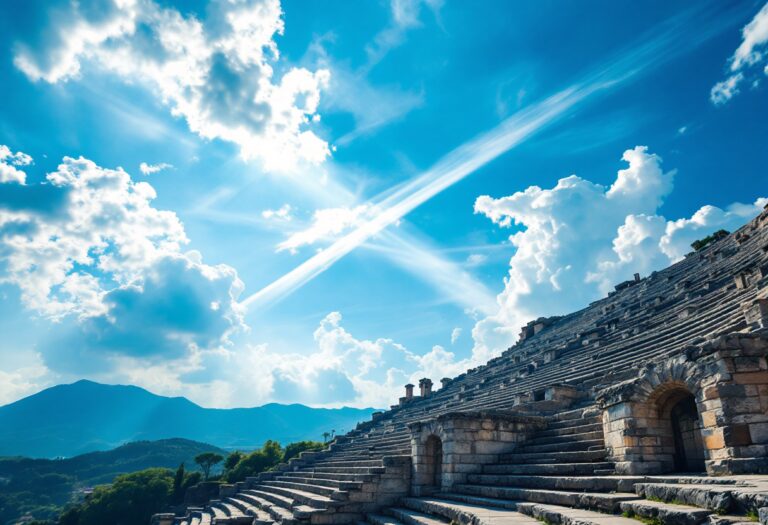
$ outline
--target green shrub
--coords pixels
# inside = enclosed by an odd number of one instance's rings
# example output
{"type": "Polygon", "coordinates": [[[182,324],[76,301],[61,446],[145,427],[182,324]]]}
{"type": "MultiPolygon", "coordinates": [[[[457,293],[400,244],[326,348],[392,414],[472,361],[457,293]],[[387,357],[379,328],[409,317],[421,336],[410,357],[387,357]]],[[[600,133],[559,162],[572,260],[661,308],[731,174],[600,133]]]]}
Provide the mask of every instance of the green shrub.
{"type": "Polygon", "coordinates": [[[112,485],[96,487],[92,495],[81,507],[77,525],[102,525],[108,523],[115,525],[146,525],[153,514],[165,507],[168,503],[172,494],[174,475],[172,471],[168,469],[153,468],[134,473],[118,476],[112,485]]]}
{"type": "Polygon", "coordinates": [[[286,446],[283,456],[283,462],[287,462],[292,458],[298,456],[301,452],[308,451],[316,451],[321,450],[326,446],[324,443],[315,441],[298,441],[300,442],[291,443],[286,446]]]}
{"type": "Polygon", "coordinates": [[[712,234],[705,237],[701,239],[695,241],[690,245],[695,251],[699,251],[708,245],[712,243],[720,240],[730,234],[728,231],[721,229],[712,234]]]}
{"type": "MultiPolygon", "coordinates": [[[[224,479],[231,483],[245,480],[246,477],[253,476],[269,469],[281,462],[283,457],[283,451],[278,442],[269,440],[260,449],[245,455],[238,452],[232,454],[240,454],[240,458],[232,469],[225,473],[224,479]]],[[[229,457],[227,463],[230,463],[229,457]]]]}

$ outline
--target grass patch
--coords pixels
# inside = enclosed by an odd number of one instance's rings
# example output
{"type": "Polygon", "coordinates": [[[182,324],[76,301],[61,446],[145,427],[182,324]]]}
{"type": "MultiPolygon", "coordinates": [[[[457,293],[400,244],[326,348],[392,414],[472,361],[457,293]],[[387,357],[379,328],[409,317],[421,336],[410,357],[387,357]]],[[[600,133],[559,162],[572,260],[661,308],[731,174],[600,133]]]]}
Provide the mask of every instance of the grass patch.
{"type": "Polygon", "coordinates": [[[623,517],[633,519],[641,522],[647,525],[665,525],[663,521],[657,517],[652,518],[640,516],[631,511],[625,511],[622,515],[623,517]]]}
{"type": "Polygon", "coordinates": [[[647,525],[665,525],[661,519],[655,517],[653,518],[645,517],[638,515],[632,510],[622,512],[622,516],[626,518],[634,519],[643,523],[647,525]]]}
{"type": "Polygon", "coordinates": [[[687,502],[680,500],[676,498],[668,501],[654,496],[645,496],[647,500],[660,503],[666,503],[671,504],[691,507],[700,508],[687,502]]]}

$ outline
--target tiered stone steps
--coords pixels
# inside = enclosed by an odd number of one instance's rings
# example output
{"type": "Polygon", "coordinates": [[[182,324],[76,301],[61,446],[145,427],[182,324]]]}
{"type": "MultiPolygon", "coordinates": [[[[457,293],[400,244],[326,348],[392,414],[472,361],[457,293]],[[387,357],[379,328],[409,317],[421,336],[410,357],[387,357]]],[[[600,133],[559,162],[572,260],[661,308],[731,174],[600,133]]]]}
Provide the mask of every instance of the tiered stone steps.
{"type": "MultiPolygon", "coordinates": [[[[572,385],[588,396],[591,391],[633,377],[638,365],[648,360],[673,356],[716,335],[748,329],[741,306],[755,298],[768,280],[765,268],[768,262],[768,229],[754,221],[739,232],[750,235],[746,241],[730,236],[672,266],[622,289],[578,312],[560,318],[539,333],[514,345],[499,357],[461,375],[427,398],[417,398],[380,415],[343,437],[327,451],[296,460],[272,473],[239,485],[235,494],[182,519],[189,525],[236,522],[242,518],[288,524],[307,522],[322,523],[320,517],[329,515],[354,520],[354,513],[344,514],[344,507],[360,500],[366,492],[362,489],[385,471],[385,458],[410,455],[408,424],[451,412],[499,409],[539,412],[537,403],[519,403],[521,396],[532,400],[534,392],[555,385],[572,385]],[[737,287],[733,277],[746,268],[755,275],[746,287],[737,287]],[[559,354],[553,359],[543,357],[554,349],[559,354]],[[588,333],[599,331],[599,337],[590,338],[588,333]],[[236,515],[227,505],[232,506],[244,516],[236,515]]],[[[446,505],[485,505],[495,513],[500,502],[504,511],[518,513],[507,518],[529,519],[528,514],[557,523],[612,523],[594,509],[614,511],[644,498],[634,488],[644,484],[653,495],[652,484],[676,484],[669,480],[614,476],[602,444],[602,426],[595,413],[581,410],[551,416],[548,428],[494,465],[485,465],[480,473],[471,475],[467,483],[438,498],[446,505]]],[[[666,504],[674,505],[696,491],[691,483],[681,484],[677,499],[666,504]]],[[[627,512],[658,512],[658,506],[647,505],[642,509],[633,504],[627,512]]],[[[429,519],[447,520],[444,514],[438,513],[429,519]]],[[[610,520],[625,519],[609,515],[610,520]]]]}
{"type": "Polygon", "coordinates": [[[440,497],[418,498],[404,498],[400,507],[386,509],[380,514],[367,516],[367,522],[373,525],[443,525],[450,524],[473,525],[541,525],[542,521],[549,523],[564,523],[576,525],[638,525],[638,521],[622,517],[606,515],[592,511],[539,504],[512,502],[482,498],[468,499],[455,499],[447,495],[450,499],[440,497]]]}
{"type": "Polygon", "coordinates": [[[454,485],[449,491],[424,498],[405,498],[400,506],[382,511],[380,515],[369,517],[369,523],[392,525],[414,524],[433,525],[437,522],[479,525],[484,524],[515,523],[596,524],[637,525],[642,519],[653,523],[675,525],[719,524],[738,523],[748,519],[747,513],[762,505],[768,505],[768,486],[745,487],[736,485],[733,480],[694,476],[612,476],[612,464],[604,460],[605,451],[596,410],[582,407],[550,417],[547,429],[539,432],[512,453],[503,455],[499,464],[485,465],[480,473],[468,475],[468,484],[454,485]],[[724,518],[719,513],[737,510],[741,513],[724,518]],[[729,506],[723,506],[723,494],[728,494],[729,506]],[[653,499],[645,499],[645,493],[657,494],[653,499]],[[751,502],[747,505],[733,504],[738,501],[751,502]],[[661,501],[662,495],[670,501],[661,501]]]}

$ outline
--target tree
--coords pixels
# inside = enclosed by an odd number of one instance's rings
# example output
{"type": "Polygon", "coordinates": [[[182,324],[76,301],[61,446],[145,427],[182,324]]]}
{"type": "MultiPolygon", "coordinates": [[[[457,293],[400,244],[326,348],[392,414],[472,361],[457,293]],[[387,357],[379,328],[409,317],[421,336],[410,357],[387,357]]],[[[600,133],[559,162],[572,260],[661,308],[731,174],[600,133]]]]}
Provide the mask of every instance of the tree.
{"type": "Polygon", "coordinates": [[[275,441],[269,440],[262,446],[262,448],[242,457],[233,468],[226,473],[226,480],[231,483],[245,480],[246,477],[253,476],[269,469],[278,464],[283,458],[283,451],[279,443],[275,441]]]}
{"type": "Polygon", "coordinates": [[[204,476],[205,481],[209,479],[210,472],[212,467],[220,462],[224,459],[222,455],[212,452],[208,452],[197,455],[194,459],[195,463],[196,463],[200,466],[204,476]]]}
{"type": "Polygon", "coordinates": [[[326,443],[328,442],[330,437],[330,433],[328,432],[323,432],[322,436],[323,436],[324,443],[326,443]]]}
{"type": "Polygon", "coordinates": [[[177,469],[174,478],[172,496],[172,501],[175,503],[180,503],[183,498],[183,494],[185,474],[185,469],[183,461],[177,469]]]}
{"type": "Polygon", "coordinates": [[[309,450],[321,450],[325,447],[324,443],[313,441],[300,441],[298,442],[290,443],[285,448],[282,461],[286,462],[292,458],[299,455],[301,452],[309,450]]]}
{"type": "Polygon", "coordinates": [[[281,461],[283,456],[283,450],[279,442],[272,440],[268,440],[262,447],[262,451],[266,457],[272,463],[271,467],[275,465],[281,461]]]}
{"type": "Polygon", "coordinates": [[[238,463],[245,457],[244,453],[236,450],[229,454],[226,459],[224,463],[224,467],[225,471],[230,471],[235,468],[238,463]]]}
{"type": "Polygon", "coordinates": [[[60,515],[58,523],[60,525],[78,525],[80,516],[81,510],[79,506],[75,506],[68,509],[60,515]]]}
{"type": "Polygon", "coordinates": [[[153,514],[159,512],[168,505],[173,488],[174,478],[173,470],[158,468],[152,468],[141,471],[116,477],[112,485],[98,486],[88,500],[80,505],[74,516],[68,514],[67,519],[75,517],[78,521],[66,521],[80,525],[146,525],[153,514]]]}

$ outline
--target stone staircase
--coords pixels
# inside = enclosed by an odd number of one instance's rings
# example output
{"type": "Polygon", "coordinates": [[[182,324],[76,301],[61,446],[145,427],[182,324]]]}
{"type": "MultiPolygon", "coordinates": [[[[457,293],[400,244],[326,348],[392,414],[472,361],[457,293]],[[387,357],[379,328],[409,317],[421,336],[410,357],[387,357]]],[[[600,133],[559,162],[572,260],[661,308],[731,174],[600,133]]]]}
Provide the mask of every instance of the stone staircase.
{"type": "MultiPolygon", "coordinates": [[[[753,524],[759,508],[768,507],[768,477],[709,478],[702,475],[622,476],[613,474],[613,465],[606,457],[599,414],[595,407],[583,406],[548,416],[546,429],[538,432],[511,453],[501,455],[498,463],[484,465],[478,473],[468,475],[467,482],[427,497],[408,497],[400,493],[388,506],[374,505],[372,497],[389,465],[410,469],[409,459],[406,455],[378,456],[377,450],[405,452],[403,431],[337,445],[333,450],[308,454],[289,468],[285,464],[279,472],[265,474],[234,486],[231,495],[211,502],[203,508],[191,509],[187,517],[175,520],[176,525],[244,524],[255,525],[319,523],[366,522],[372,525],[526,525],[543,523],[583,525],[637,525],[642,522],[660,525],[740,525],[753,524]]],[[[392,479],[404,475],[399,470],[392,479]]]]}
{"type": "MultiPolygon", "coordinates": [[[[550,491],[538,489],[525,494],[519,493],[512,497],[485,497],[454,492],[437,494],[427,497],[405,497],[396,505],[367,516],[367,522],[374,525],[434,525],[443,524],[481,525],[545,523],[575,525],[638,525],[644,523],[663,525],[746,525],[758,522],[757,506],[743,507],[732,503],[730,510],[711,506],[698,507],[675,499],[668,501],[644,498],[633,492],[575,492],[563,500],[564,491],[550,491]]],[[[750,486],[746,481],[727,479],[700,484],[702,479],[663,477],[656,480],[656,484],[664,484],[670,494],[687,491],[691,493],[710,491],[712,486],[719,488],[719,492],[760,505],[766,505],[766,484],[750,486]]],[[[593,483],[604,486],[612,484],[620,491],[641,484],[649,478],[623,477],[619,479],[599,476],[581,480],[583,490],[594,490],[593,483]]],[[[763,510],[761,523],[765,523],[768,516],[763,510]]],[[[570,482],[569,487],[575,489],[575,485],[570,482]]]]}
{"type": "Polygon", "coordinates": [[[653,476],[621,476],[613,474],[613,465],[606,457],[599,414],[594,407],[584,407],[550,416],[546,430],[540,431],[511,453],[502,455],[500,463],[483,466],[481,472],[468,475],[468,482],[427,497],[405,497],[397,505],[367,516],[370,525],[480,525],[548,523],[582,525],[637,525],[642,522],[661,525],[740,524],[754,523],[759,508],[768,506],[768,475],[758,479],[711,478],[701,475],[653,476]]]}
{"type": "Polygon", "coordinates": [[[621,514],[643,517],[655,523],[737,523],[759,507],[768,507],[766,478],[708,478],[701,476],[616,476],[604,448],[601,420],[591,404],[599,390],[634,378],[645,363],[667,361],[722,335],[738,333],[765,337],[767,319],[751,320],[746,309],[766,293],[768,285],[768,210],[737,232],[663,270],[616,287],[616,291],[577,312],[554,319],[537,320],[525,327],[522,339],[498,357],[445,382],[438,392],[403,400],[341,438],[326,451],[306,453],[273,471],[223,489],[219,498],[200,508],[190,508],[187,516],[166,522],[178,525],[234,523],[264,524],[269,523],[352,523],[366,518],[371,523],[435,525],[449,521],[477,524],[499,520],[514,523],[532,523],[534,519],[557,523],[640,523],[621,514]],[[426,498],[407,498],[410,469],[410,425],[449,413],[497,410],[550,415],[546,426],[509,454],[469,475],[467,482],[426,498]],[[571,388],[583,395],[573,402],[586,404],[572,411],[547,405],[546,396],[550,388],[571,388]]]}
{"type": "Polygon", "coordinates": [[[359,519],[368,511],[378,508],[385,502],[392,503],[407,493],[410,481],[410,451],[408,438],[403,429],[398,432],[353,433],[337,440],[325,451],[303,453],[286,464],[281,464],[274,470],[232,485],[222,485],[219,498],[200,508],[187,508],[187,517],[172,519],[176,525],[231,524],[265,525],[270,524],[295,525],[302,524],[349,523],[359,519]]]}

